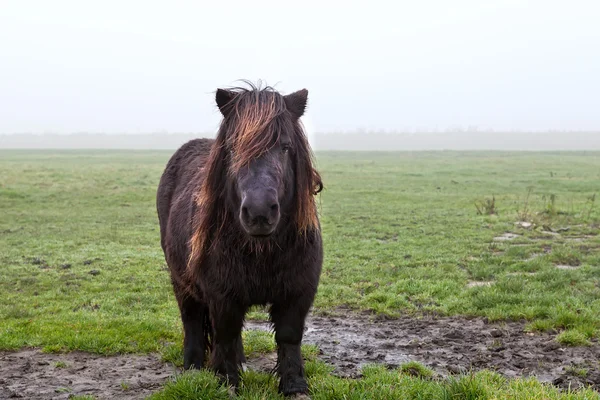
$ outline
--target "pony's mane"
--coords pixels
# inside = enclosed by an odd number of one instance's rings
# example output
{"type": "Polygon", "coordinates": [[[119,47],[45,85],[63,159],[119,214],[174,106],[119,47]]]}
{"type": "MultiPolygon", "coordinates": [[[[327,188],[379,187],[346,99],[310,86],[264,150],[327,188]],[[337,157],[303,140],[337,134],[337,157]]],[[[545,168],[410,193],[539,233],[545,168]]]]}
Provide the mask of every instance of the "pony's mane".
{"type": "Polygon", "coordinates": [[[236,95],[225,107],[228,117],[224,119],[221,128],[226,133],[226,143],[231,155],[230,172],[235,173],[252,160],[259,157],[277,143],[281,130],[286,128],[280,125],[281,120],[279,117],[286,113],[287,109],[283,96],[270,86],[260,87],[248,82],[250,88],[236,87],[228,90],[236,95]]]}
{"type": "Polygon", "coordinates": [[[296,198],[293,211],[292,222],[299,235],[306,235],[309,230],[319,230],[319,224],[314,196],[320,192],[323,187],[320,175],[314,168],[313,155],[301,122],[291,114],[282,95],[269,86],[261,88],[246,81],[250,88],[237,87],[227,90],[235,95],[221,110],[226,117],[224,117],[209,156],[203,169],[203,180],[196,193],[193,220],[193,233],[190,243],[191,250],[187,268],[187,273],[191,283],[197,281],[197,273],[212,245],[218,241],[227,219],[227,202],[224,198],[226,190],[226,181],[252,160],[262,155],[278,142],[281,130],[289,131],[294,147],[293,155],[294,159],[296,198]]]}

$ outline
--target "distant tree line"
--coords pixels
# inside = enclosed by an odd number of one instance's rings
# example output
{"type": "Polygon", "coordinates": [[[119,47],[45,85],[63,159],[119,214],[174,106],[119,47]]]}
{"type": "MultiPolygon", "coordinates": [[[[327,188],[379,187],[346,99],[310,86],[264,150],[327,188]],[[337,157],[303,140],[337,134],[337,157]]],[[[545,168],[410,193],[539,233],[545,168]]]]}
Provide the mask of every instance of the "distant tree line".
{"type": "MultiPolygon", "coordinates": [[[[408,133],[376,131],[318,133],[312,136],[312,147],[318,151],[337,150],[358,151],[362,150],[369,151],[464,150],[526,150],[530,151],[569,150],[600,150],[600,132],[512,132],[467,130],[467,131],[421,132],[408,133]]],[[[175,149],[188,140],[199,137],[213,137],[215,134],[181,133],[116,134],[89,133],[59,134],[48,133],[44,134],[0,134],[0,148],[45,149],[89,149],[93,148],[116,149],[175,149]]]]}

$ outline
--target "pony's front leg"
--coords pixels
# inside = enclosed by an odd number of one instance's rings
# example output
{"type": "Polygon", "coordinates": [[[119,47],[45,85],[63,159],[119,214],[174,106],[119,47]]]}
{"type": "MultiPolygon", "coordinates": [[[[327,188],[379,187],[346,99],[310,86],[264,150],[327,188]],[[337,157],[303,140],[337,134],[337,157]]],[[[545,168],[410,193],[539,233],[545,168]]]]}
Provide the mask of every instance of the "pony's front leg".
{"type": "Polygon", "coordinates": [[[273,304],[271,311],[271,318],[274,324],[275,330],[275,338],[278,349],[278,370],[280,377],[279,391],[286,396],[294,394],[308,394],[308,386],[305,377],[301,348],[305,320],[311,304],[310,299],[298,299],[289,304],[273,304]]]}
{"type": "Polygon", "coordinates": [[[184,331],[184,369],[188,369],[192,368],[199,369],[203,367],[207,348],[207,344],[208,332],[205,331],[210,327],[205,326],[205,318],[207,317],[208,309],[205,304],[198,301],[191,297],[185,297],[179,301],[180,310],[184,331]]]}
{"type": "Polygon", "coordinates": [[[240,365],[244,358],[238,354],[241,347],[241,334],[246,308],[238,304],[226,302],[219,304],[211,304],[210,313],[213,325],[214,339],[211,355],[210,366],[219,374],[223,375],[229,385],[237,389],[240,377],[240,365]]]}

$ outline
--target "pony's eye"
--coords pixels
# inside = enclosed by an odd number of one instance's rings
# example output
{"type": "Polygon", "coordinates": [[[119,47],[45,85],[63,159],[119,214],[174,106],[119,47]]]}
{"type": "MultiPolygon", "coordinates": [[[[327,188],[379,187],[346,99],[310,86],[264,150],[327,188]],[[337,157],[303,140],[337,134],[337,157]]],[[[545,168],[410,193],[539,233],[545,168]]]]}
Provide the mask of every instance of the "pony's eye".
{"type": "Polygon", "coordinates": [[[282,148],[282,152],[284,153],[288,153],[290,149],[290,145],[283,145],[282,148]]]}

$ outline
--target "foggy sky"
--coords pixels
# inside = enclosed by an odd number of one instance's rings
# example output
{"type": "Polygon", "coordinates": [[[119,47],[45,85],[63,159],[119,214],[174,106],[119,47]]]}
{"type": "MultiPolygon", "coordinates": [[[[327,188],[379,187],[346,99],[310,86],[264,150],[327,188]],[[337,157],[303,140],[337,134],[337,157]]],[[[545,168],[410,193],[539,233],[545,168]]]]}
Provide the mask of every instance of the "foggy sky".
{"type": "Polygon", "coordinates": [[[304,121],[311,130],[326,131],[365,129],[408,130],[477,126],[481,128],[539,130],[551,129],[588,130],[600,129],[599,97],[600,89],[600,3],[593,1],[490,0],[422,1],[246,1],[174,1],[170,2],[114,1],[91,2],[3,0],[0,6],[0,133],[31,132],[146,132],[165,130],[172,132],[204,132],[216,129],[220,116],[213,102],[214,89],[236,84],[237,79],[263,80],[286,93],[303,88],[309,89],[309,107],[304,121]]]}

